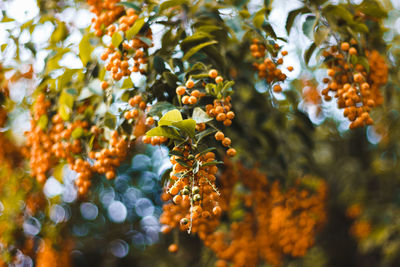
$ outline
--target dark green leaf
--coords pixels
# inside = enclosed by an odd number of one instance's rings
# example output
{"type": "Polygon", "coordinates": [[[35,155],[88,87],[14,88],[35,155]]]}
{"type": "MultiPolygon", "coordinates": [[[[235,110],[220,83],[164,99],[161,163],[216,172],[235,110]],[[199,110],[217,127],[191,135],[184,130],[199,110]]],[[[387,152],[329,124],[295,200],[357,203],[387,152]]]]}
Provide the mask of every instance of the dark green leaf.
{"type": "Polygon", "coordinates": [[[311,57],[316,48],[316,44],[314,43],[312,43],[309,48],[305,51],[304,58],[306,64],[308,64],[311,57]]]}
{"type": "Polygon", "coordinates": [[[296,9],[289,12],[288,15],[286,22],[286,26],[285,27],[288,34],[289,35],[295,19],[299,14],[309,13],[311,11],[306,7],[301,7],[303,8],[296,9]]]}
{"type": "Polygon", "coordinates": [[[185,54],[182,60],[185,61],[187,60],[197,52],[203,48],[207,46],[209,46],[218,43],[218,42],[214,40],[212,41],[206,42],[198,45],[192,48],[187,52],[185,54]]]}

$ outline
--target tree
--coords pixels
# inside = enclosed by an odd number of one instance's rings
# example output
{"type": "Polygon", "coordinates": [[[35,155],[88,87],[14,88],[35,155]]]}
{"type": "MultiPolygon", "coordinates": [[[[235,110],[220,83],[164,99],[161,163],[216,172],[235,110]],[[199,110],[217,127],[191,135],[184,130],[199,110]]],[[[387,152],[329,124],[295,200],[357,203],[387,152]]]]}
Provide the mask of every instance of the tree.
{"type": "Polygon", "coordinates": [[[355,1],[308,0],[304,1],[189,1],[185,0],[145,1],[96,0],[80,1],[37,1],[36,7],[21,17],[16,10],[18,0],[10,0],[2,4],[0,70],[0,184],[1,195],[0,236],[2,264],[49,266],[150,266],[397,266],[400,261],[397,223],[400,211],[399,201],[398,156],[400,81],[397,69],[400,60],[399,33],[396,29],[400,8],[396,2],[371,0],[355,1]]]}

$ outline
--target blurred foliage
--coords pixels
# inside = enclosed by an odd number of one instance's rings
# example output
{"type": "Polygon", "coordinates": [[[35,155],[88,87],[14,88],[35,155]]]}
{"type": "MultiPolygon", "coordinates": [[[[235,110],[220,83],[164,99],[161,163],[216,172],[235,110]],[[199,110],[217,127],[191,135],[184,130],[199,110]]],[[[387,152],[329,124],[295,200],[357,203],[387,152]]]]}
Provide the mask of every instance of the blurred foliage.
{"type": "MultiPolygon", "coordinates": [[[[400,234],[398,227],[400,211],[399,147],[400,125],[400,65],[399,3],[390,0],[336,1],[320,0],[290,1],[294,6],[271,1],[200,1],[174,0],[116,1],[67,1],[38,0],[34,5],[37,10],[18,17],[15,12],[17,0],[0,2],[0,221],[1,265],[20,266],[225,266],[253,266],[251,259],[261,266],[399,266],[400,234]],[[242,258],[229,257],[209,244],[221,231],[232,246],[235,237],[231,226],[247,230],[246,226],[276,219],[268,205],[272,203],[292,211],[291,201],[299,202],[300,191],[315,196],[321,183],[327,187],[327,196],[317,198],[327,217],[318,224],[303,255],[297,255],[283,245],[271,243],[279,256],[279,261],[272,260],[259,250],[254,258],[251,236],[241,235],[242,258]],[[331,58],[323,53],[335,46],[340,52],[342,42],[349,42],[357,51],[345,63],[362,66],[367,76],[372,68],[365,51],[378,50],[388,68],[388,82],[379,88],[384,102],[369,112],[375,123],[350,131],[348,120],[336,106],[336,98],[327,103],[321,95],[331,58]],[[169,201],[179,163],[194,175],[202,171],[212,173],[212,166],[218,166],[216,182],[208,180],[214,194],[223,194],[216,203],[222,207],[222,214],[200,223],[210,228],[197,234],[178,231],[184,215],[176,217],[165,235],[159,219],[167,207],[180,205],[161,201],[163,194],[169,201]],[[219,105],[234,111],[234,119],[228,119],[226,111],[220,121],[212,111],[219,105]],[[272,62],[274,70],[279,70],[272,78],[262,72],[262,62],[272,62]],[[241,168],[221,164],[226,155],[237,154],[233,161],[241,168]],[[230,140],[228,146],[213,137],[218,130],[230,140]],[[199,160],[211,150],[215,154],[207,164],[199,160]],[[171,243],[180,247],[176,253],[170,253],[171,243]],[[285,19],[277,24],[276,13],[285,19]],[[183,95],[178,92],[179,87],[184,87],[183,95]],[[273,189],[273,184],[279,184],[279,190],[273,189]]],[[[286,223],[296,222],[289,229],[299,229],[298,213],[292,212],[286,223]]],[[[250,231],[255,237],[262,235],[257,225],[250,231]]],[[[309,223],[317,215],[305,209],[309,223]]],[[[193,211],[188,212],[191,228],[193,211]]]]}

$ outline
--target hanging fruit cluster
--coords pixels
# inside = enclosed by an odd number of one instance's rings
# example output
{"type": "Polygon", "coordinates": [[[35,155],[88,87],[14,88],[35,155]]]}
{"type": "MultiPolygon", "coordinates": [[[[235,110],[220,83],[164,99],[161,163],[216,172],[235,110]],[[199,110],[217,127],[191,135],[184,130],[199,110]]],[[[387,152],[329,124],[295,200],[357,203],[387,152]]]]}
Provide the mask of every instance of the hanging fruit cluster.
{"type": "Polygon", "coordinates": [[[373,124],[373,121],[369,114],[372,108],[382,104],[383,99],[379,88],[387,82],[388,69],[384,60],[377,51],[365,51],[365,57],[361,55],[356,47],[357,43],[353,39],[349,42],[342,42],[339,47],[333,46],[324,52],[325,64],[328,68],[327,74],[330,77],[323,80],[328,86],[321,92],[327,102],[333,98],[329,93],[332,92],[337,101],[338,108],[344,109],[344,116],[351,120],[350,129],[354,129],[373,124]]]}
{"type": "MultiPolygon", "coordinates": [[[[273,91],[277,93],[281,92],[282,90],[280,83],[286,80],[287,76],[283,73],[281,68],[278,67],[283,64],[283,56],[285,56],[289,53],[285,50],[280,52],[282,57],[276,58],[280,50],[280,46],[276,44],[270,47],[273,51],[273,55],[266,57],[266,53],[267,49],[266,45],[262,43],[259,39],[253,39],[250,49],[252,55],[257,61],[253,63],[253,66],[256,71],[258,71],[258,78],[265,79],[268,84],[272,86],[273,84],[273,91]]],[[[292,71],[294,67],[291,66],[287,67],[287,71],[292,71]]]]}
{"type": "Polygon", "coordinates": [[[177,227],[181,230],[196,233],[201,237],[205,235],[218,224],[218,219],[221,214],[221,209],[218,204],[218,199],[219,193],[216,188],[216,174],[219,170],[216,166],[215,155],[212,151],[200,154],[194,154],[192,148],[187,145],[181,149],[175,148],[171,157],[171,161],[173,168],[170,174],[170,183],[162,197],[163,201],[169,201],[171,198],[173,202],[167,203],[163,206],[163,213],[160,218],[160,222],[164,225],[163,232],[166,233],[177,227]]]}
{"type": "MultiPolygon", "coordinates": [[[[32,112],[31,130],[26,132],[27,142],[25,152],[25,156],[30,159],[31,173],[41,183],[45,182],[54,167],[65,162],[69,164],[70,168],[78,173],[75,183],[78,188],[78,192],[82,195],[86,194],[91,184],[91,178],[96,173],[105,175],[107,179],[112,179],[116,177],[115,170],[127,156],[129,144],[127,136],[121,135],[116,131],[111,132],[109,138],[105,138],[105,132],[89,120],[76,120],[72,122],[66,120],[58,113],[51,112],[49,109],[51,101],[47,99],[44,93],[40,93],[37,97],[32,112]],[[88,137],[91,137],[91,147],[84,146],[81,140],[89,141],[88,137]]],[[[78,111],[87,104],[84,103],[76,107],[78,111]]]]}
{"type": "MultiPolygon", "coordinates": [[[[139,19],[139,16],[133,8],[125,9],[122,5],[118,5],[119,1],[94,1],[88,0],[89,5],[91,5],[91,11],[97,15],[93,20],[92,25],[95,30],[96,35],[100,37],[105,34],[111,37],[111,42],[102,54],[101,59],[107,62],[105,66],[106,70],[111,72],[111,78],[116,81],[120,80],[124,77],[129,77],[132,72],[139,72],[143,74],[146,72],[145,67],[147,60],[147,49],[151,46],[152,34],[151,30],[144,21],[144,17],[139,19]]],[[[103,81],[101,85],[104,91],[108,88],[110,83],[103,81]]]]}

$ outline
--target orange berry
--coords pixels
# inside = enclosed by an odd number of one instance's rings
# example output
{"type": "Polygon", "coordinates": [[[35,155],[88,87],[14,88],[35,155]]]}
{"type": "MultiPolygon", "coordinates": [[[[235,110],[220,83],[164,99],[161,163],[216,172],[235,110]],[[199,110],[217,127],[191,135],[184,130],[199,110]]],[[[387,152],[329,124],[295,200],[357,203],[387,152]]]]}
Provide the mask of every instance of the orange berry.
{"type": "Polygon", "coordinates": [[[348,51],[350,47],[350,44],[348,42],[345,42],[341,43],[341,49],[344,51],[348,51]]]}
{"type": "Polygon", "coordinates": [[[176,253],[177,252],[179,248],[178,245],[174,244],[171,244],[168,248],[169,252],[174,253],[176,253]]]}
{"type": "Polygon", "coordinates": [[[101,84],[101,88],[104,90],[106,90],[109,86],[108,82],[104,81],[102,81],[101,84]]]}
{"type": "Polygon", "coordinates": [[[289,53],[285,50],[281,52],[282,56],[285,56],[289,53]]]}
{"type": "Polygon", "coordinates": [[[215,134],[215,139],[218,141],[222,141],[224,138],[225,137],[223,132],[219,131],[215,134]]]}
{"type": "Polygon", "coordinates": [[[183,86],[178,86],[176,90],[177,95],[181,95],[180,96],[185,94],[186,90],[187,89],[183,86]]]}
{"type": "Polygon", "coordinates": [[[194,81],[191,79],[190,79],[186,82],[185,86],[190,89],[191,88],[195,87],[194,86],[194,81]]]}
{"type": "Polygon", "coordinates": [[[291,71],[289,72],[293,71],[294,67],[293,69],[293,66],[289,66],[287,67],[288,71],[291,71]]]}
{"type": "Polygon", "coordinates": [[[176,195],[179,193],[179,188],[176,186],[172,186],[174,187],[171,187],[169,191],[171,193],[169,194],[176,195]]]}
{"type": "Polygon", "coordinates": [[[176,204],[180,204],[182,201],[182,196],[180,195],[176,195],[175,197],[174,195],[173,202],[176,204]]]}
{"type": "Polygon", "coordinates": [[[219,76],[218,75],[215,79],[215,82],[218,83],[222,82],[223,81],[223,77],[219,76]]]}
{"type": "Polygon", "coordinates": [[[218,71],[214,69],[213,69],[211,70],[210,70],[208,74],[210,78],[211,78],[215,79],[218,75],[218,71]]]}
{"type": "Polygon", "coordinates": [[[224,121],[226,118],[226,114],[224,113],[220,113],[216,116],[216,120],[219,121],[224,121]]]}
{"type": "Polygon", "coordinates": [[[357,51],[356,48],[352,47],[349,49],[349,54],[352,55],[357,55],[357,51]]]}
{"type": "Polygon", "coordinates": [[[226,147],[230,146],[231,144],[231,139],[227,137],[225,137],[222,141],[222,145],[226,147]]]}
{"type": "Polygon", "coordinates": [[[189,104],[189,97],[190,96],[186,95],[182,97],[182,103],[186,105],[189,104]]]}
{"type": "Polygon", "coordinates": [[[197,98],[194,96],[190,96],[188,100],[189,102],[189,104],[193,105],[197,103],[197,98]]]}
{"type": "Polygon", "coordinates": [[[232,120],[235,116],[235,113],[232,111],[230,111],[226,113],[226,115],[227,119],[228,119],[232,120]]]}
{"type": "Polygon", "coordinates": [[[154,120],[153,117],[148,117],[146,120],[145,124],[148,125],[153,125],[154,124],[154,120]]]}
{"type": "Polygon", "coordinates": [[[197,98],[199,98],[200,95],[200,91],[198,90],[194,90],[191,92],[191,96],[193,96],[197,98]]]}
{"type": "Polygon", "coordinates": [[[273,90],[274,92],[278,93],[282,91],[282,89],[280,85],[279,84],[275,84],[277,85],[274,85],[273,90]]]}
{"type": "Polygon", "coordinates": [[[109,180],[113,179],[114,177],[115,179],[115,172],[113,171],[109,171],[107,172],[106,173],[106,178],[109,180]]]}
{"type": "Polygon", "coordinates": [[[232,123],[233,122],[229,119],[225,119],[223,123],[225,127],[226,125],[227,127],[231,125],[232,123]]]}
{"type": "Polygon", "coordinates": [[[229,148],[226,152],[226,154],[230,157],[234,157],[236,154],[236,150],[233,148],[229,148]]]}

